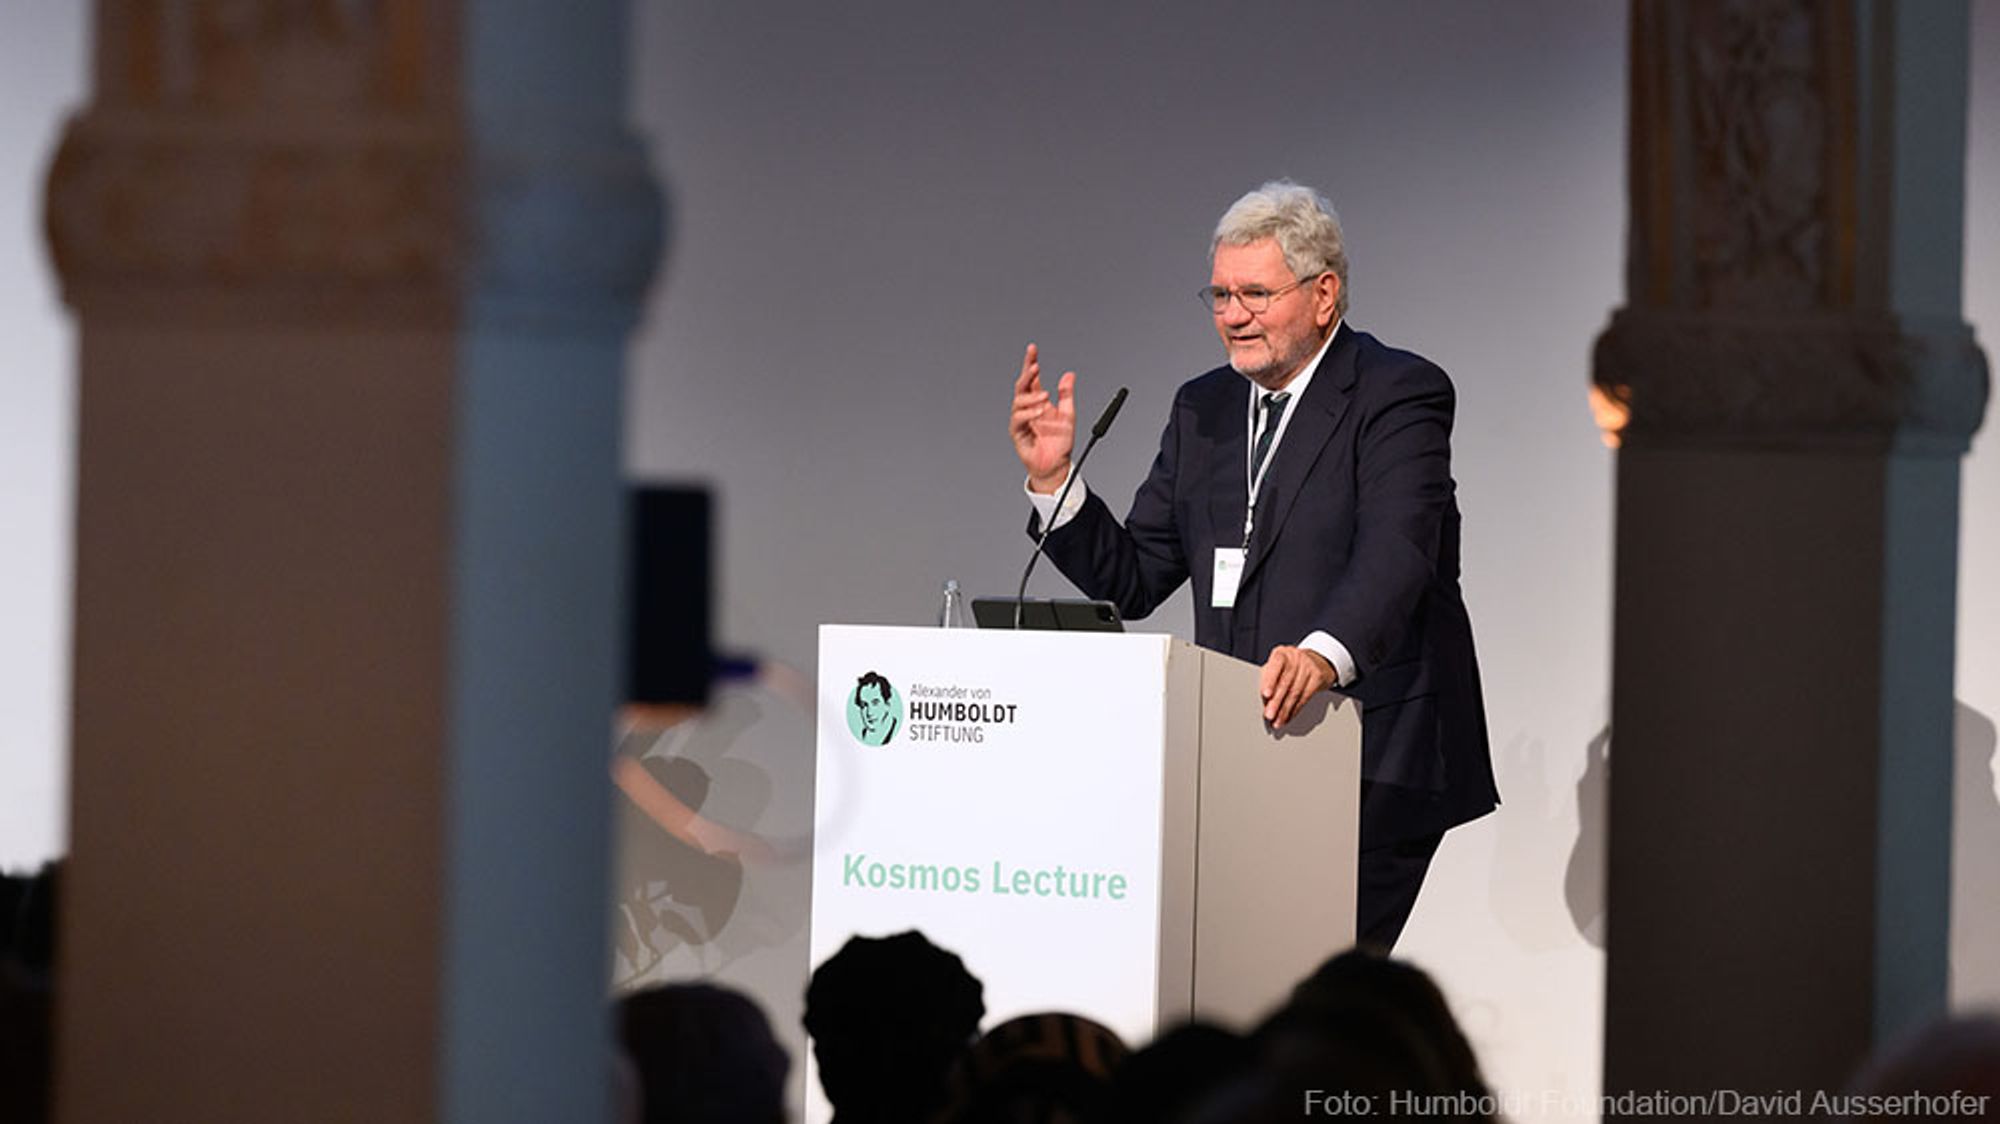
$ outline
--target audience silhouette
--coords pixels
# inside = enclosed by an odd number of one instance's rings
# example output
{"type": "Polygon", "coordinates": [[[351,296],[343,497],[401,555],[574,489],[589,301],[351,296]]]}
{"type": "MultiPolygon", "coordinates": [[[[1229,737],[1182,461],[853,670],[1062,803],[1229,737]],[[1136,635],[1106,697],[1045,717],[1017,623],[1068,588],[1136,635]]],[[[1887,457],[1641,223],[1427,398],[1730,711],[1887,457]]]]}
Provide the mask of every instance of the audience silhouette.
{"type": "Polygon", "coordinates": [[[625,996],[616,1006],[618,1038],[637,1072],[643,1124],[781,1124],[785,1120],[784,1091],[791,1060],[776,1040],[764,1014],[755,1002],[736,991],[706,983],[680,983],[647,988],[625,996]]]}
{"type": "Polygon", "coordinates": [[[1115,1098],[1114,1075],[1129,1053],[1119,1036],[1099,1023],[1079,1015],[1053,1012],[1014,1017],[986,1033],[968,1049],[953,1073],[953,1109],[943,1118],[951,1124],[1085,1124],[1112,1119],[1115,1098]]]}
{"type": "MultiPolygon", "coordinates": [[[[1295,987],[1288,1000],[1246,1035],[1198,1020],[1170,1029],[1134,1054],[1112,1029],[1078,1014],[1047,1012],[1010,1018],[981,1036],[985,989],[959,957],[913,930],[882,938],[854,937],[811,974],[803,1017],[835,1124],[1264,1124],[1332,1114],[1495,1121],[1498,1106],[1471,1046],[1433,980],[1416,966],[1358,947],[1333,956],[1295,987]]],[[[710,983],[653,985],[616,1002],[618,1118],[630,1124],[785,1124],[788,1057],[759,1006],[743,993],[710,983]]],[[[2000,1119],[2000,1015],[1943,1018],[1880,1050],[1856,1075],[1836,1114],[1870,1119],[2000,1119]]],[[[0,884],[0,1120],[32,1122],[49,1119],[48,1071],[57,865],[0,884]]]]}
{"type": "Polygon", "coordinates": [[[935,946],[919,932],[910,931],[882,938],[854,937],[813,972],[806,994],[803,1022],[810,1037],[822,1089],[834,1109],[834,1124],[909,1124],[926,1120],[947,1106],[950,1072],[974,1038],[985,1012],[982,985],[955,954],[935,946]]]}
{"type": "Polygon", "coordinates": [[[1173,1029],[1134,1055],[1111,1029],[1080,1015],[1051,1012],[1015,1017],[974,1039],[983,1007],[981,987],[956,956],[913,931],[886,938],[855,938],[813,973],[805,1019],[836,1124],[1226,1124],[1299,1119],[1309,1091],[1365,1107],[1364,1115],[1493,1119],[1495,1103],[1472,1049],[1435,984],[1418,968],[1371,951],[1353,950],[1332,957],[1297,986],[1287,1002],[1247,1036],[1199,1022],[1173,1029]]]}
{"type": "Polygon", "coordinates": [[[1170,1029],[1127,1058],[1115,1075],[1116,1097],[1114,1118],[1122,1124],[1148,1124],[1182,1120],[1214,1094],[1250,1073],[1256,1061],[1256,1047],[1249,1038],[1208,1022],[1194,1021],[1170,1029]]]}

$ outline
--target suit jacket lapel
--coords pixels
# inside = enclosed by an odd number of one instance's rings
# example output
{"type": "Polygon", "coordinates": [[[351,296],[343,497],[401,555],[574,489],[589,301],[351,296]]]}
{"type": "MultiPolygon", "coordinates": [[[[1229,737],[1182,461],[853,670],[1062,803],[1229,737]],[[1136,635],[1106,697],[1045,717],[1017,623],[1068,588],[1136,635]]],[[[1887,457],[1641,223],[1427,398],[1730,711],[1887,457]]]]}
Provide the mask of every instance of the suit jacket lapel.
{"type": "Polygon", "coordinates": [[[1312,379],[1274,454],[1260,491],[1252,542],[1242,581],[1249,582],[1279,536],[1284,522],[1303,490],[1307,480],[1351,403],[1356,375],[1354,333],[1343,323],[1312,379]]]}

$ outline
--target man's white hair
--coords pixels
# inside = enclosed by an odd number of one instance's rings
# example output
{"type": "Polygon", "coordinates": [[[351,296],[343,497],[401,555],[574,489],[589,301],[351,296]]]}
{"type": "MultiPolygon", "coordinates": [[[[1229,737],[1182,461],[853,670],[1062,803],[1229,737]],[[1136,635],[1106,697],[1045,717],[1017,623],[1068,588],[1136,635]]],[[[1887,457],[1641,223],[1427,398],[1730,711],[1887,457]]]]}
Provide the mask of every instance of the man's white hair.
{"type": "Polygon", "coordinates": [[[1339,219],[1331,203],[1313,189],[1283,178],[1265,183],[1241,197],[1227,209],[1218,222],[1211,245],[1211,257],[1216,246],[1243,245],[1274,237],[1294,278],[1309,279],[1323,272],[1332,272],[1340,282],[1335,314],[1344,318],[1348,305],[1348,260],[1339,219]]]}

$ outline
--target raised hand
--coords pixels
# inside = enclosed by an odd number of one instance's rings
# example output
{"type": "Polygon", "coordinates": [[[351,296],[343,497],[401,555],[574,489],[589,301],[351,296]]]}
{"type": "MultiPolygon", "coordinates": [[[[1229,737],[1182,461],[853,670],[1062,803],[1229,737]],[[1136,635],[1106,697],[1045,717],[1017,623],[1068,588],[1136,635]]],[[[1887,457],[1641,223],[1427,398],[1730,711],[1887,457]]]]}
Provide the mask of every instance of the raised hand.
{"type": "Polygon", "coordinates": [[[1065,372],[1058,381],[1057,394],[1052,402],[1041,380],[1037,345],[1030,343],[1026,349],[1020,375],[1015,384],[1009,431],[1017,453],[1027,471],[1032,491],[1053,494],[1068,475],[1075,434],[1074,372],[1065,372]]]}

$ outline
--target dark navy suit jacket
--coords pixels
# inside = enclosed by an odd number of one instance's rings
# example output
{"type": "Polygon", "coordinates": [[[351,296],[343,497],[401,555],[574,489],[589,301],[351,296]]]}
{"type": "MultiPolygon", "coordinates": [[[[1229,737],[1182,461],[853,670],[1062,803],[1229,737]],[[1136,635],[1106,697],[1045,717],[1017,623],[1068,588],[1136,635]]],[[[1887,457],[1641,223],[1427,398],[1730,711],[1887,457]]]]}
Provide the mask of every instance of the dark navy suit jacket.
{"type": "Polygon", "coordinates": [[[1122,526],[1093,490],[1077,516],[1048,536],[1047,554],[1087,596],[1114,601],[1127,619],[1143,618],[1187,580],[1193,581],[1196,643],[1260,665],[1274,648],[1323,629],[1348,648],[1359,676],[1346,693],[1362,703],[1364,793],[1360,844],[1365,849],[1436,832],[1486,813],[1497,804],[1472,633],[1459,585],[1459,517],[1449,460],[1455,394],[1446,373],[1420,356],[1388,347],[1342,324],[1298,404],[1260,489],[1257,518],[1235,607],[1211,608],[1213,548],[1243,545],[1250,382],[1225,365],[1180,387],[1156,459],[1122,526]]]}

